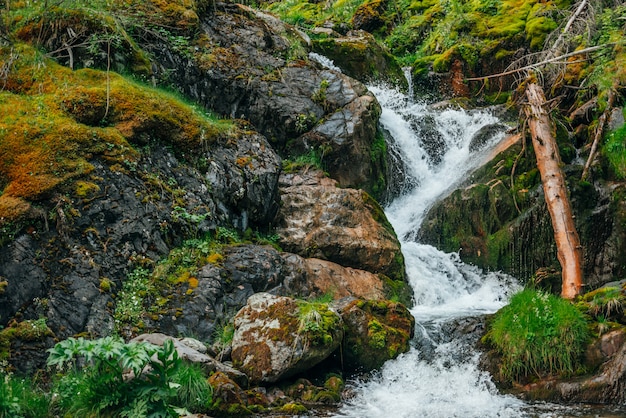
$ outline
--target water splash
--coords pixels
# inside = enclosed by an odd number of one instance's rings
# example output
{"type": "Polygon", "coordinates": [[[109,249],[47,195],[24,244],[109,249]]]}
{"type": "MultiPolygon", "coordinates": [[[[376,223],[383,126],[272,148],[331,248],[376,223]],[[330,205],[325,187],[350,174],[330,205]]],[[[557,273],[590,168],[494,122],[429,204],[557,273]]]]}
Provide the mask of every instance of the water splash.
{"type": "Polygon", "coordinates": [[[511,277],[497,273],[486,274],[479,269],[462,263],[458,254],[446,254],[431,246],[416,242],[414,238],[429,208],[462,180],[482,162],[482,154],[504,137],[504,132],[498,132],[488,139],[477,153],[471,149],[472,140],[483,127],[499,123],[498,119],[487,112],[470,112],[452,107],[436,110],[424,104],[416,103],[400,92],[382,87],[372,86],[371,90],[382,105],[381,125],[387,130],[393,152],[403,159],[406,180],[402,186],[402,194],[387,205],[386,214],[400,237],[408,279],[415,292],[415,306],[410,310],[416,319],[418,328],[412,349],[395,360],[387,362],[379,372],[366,380],[353,382],[354,397],[346,402],[336,417],[372,418],[409,417],[523,417],[524,402],[516,398],[499,394],[487,373],[479,371],[478,355],[469,341],[456,339],[446,334],[446,325],[459,319],[494,312],[505,304],[511,293],[519,287],[511,277]]]}

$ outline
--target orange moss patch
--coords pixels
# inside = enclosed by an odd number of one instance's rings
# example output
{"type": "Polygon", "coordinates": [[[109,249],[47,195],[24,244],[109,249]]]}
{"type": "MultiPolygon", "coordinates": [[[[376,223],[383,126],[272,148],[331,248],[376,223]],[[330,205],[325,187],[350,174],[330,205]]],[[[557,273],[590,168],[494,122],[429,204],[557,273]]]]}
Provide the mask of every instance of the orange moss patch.
{"type": "MultiPolygon", "coordinates": [[[[150,141],[161,141],[171,144],[179,155],[192,155],[199,148],[230,132],[233,125],[228,122],[214,120],[170,94],[138,84],[116,74],[87,69],[73,71],[45,58],[29,46],[17,45],[11,48],[0,48],[0,66],[8,69],[4,91],[0,91],[0,189],[4,204],[0,206],[0,219],[13,220],[27,212],[29,203],[49,196],[61,186],[91,172],[94,167],[87,161],[97,157],[119,167],[135,161],[139,155],[132,144],[144,144],[150,141]]],[[[78,194],[90,192],[79,185],[73,187],[78,194]]]]}

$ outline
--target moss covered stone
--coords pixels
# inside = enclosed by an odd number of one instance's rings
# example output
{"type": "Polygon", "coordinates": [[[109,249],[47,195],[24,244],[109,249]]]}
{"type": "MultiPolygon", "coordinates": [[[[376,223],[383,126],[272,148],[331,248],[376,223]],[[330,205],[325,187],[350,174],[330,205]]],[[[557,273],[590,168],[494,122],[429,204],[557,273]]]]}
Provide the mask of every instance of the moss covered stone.
{"type": "Polygon", "coordinates": [[[387,360],[395,358],[400,354],[409,350],[409,342],[413,335],[415,320],[405,306],[397,302],[385,301],[352,300],[340,308],[340,312],[345,324],[345,334],[343,348],[343,364],[348,370],[369,371],[378,368],[387,360]]]}
{"type": "Polygon", "coordinates": [[[235,331],[232,344],[232,357],[234,366],[248,375],[252,382],[275,382],[306,370],[328,357],[339,345],[343,338],[343,323],[339,315],[330,309],[327,304],[298,301],[291,298],[275,296],[265,293],[257,293],[250,297],[247,305],[238,312],[234,319],[235,331]]]}

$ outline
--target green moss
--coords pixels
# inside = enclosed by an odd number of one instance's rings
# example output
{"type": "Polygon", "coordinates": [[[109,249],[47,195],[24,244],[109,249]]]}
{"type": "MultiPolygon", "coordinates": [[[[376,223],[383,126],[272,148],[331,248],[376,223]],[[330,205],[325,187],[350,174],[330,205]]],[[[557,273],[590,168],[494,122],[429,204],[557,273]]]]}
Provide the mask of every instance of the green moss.
{"type": "Polygon", "coordinates": [[[381,349],[385,348],[386,344],[387,336],[387,332],[384,327],[380,322],[375,319],[368,322],[368,343],[372,348],[377,349],[381,349]]]}
{"type": "Polygon", "coordinates": [[[25,320],[21,322],[10,322],[8,326],[0,331],[0,362],[6,361],[11,355],[11,347],[13,343],[18,340],[25,341],[41,341],[47,337],[50,337],[54,335],[47,325],[45,317],[35,320],[25,320]]]}
{"type": "Polygon", "coordinates": [[[75,183],[75,193],[77,197],[82,198],[90,198],[97,194],[100,190],[100,188],[96,183],[90,182],[80,180],[75,183]]]}
{"type": "Polygon", "coordinates": [[[602,149],[602,152],[606,157],[609,163],[611,176],[615,179],[620,180],[626,180],[626,125],[622,125],[621,127],[609,134],[605,141],[605,144],[602,149]]]}
{"type": "Polygon", "coordinates": [[[314,345],[331,345],[333,342],[333,337],[336,333],[342,319],[333,311],[329,309],[328,304],[303,301],[298,301],[298,318],[299,322],[298,329],[298,333],[306,337],[309,342],[314,345]]]}
{"type": "Polygon", "coordinates": [[[89,197],[97,191],[97,186],[92,182],[81,180],[94,169],[87,159],[99,158],[112,165],[133,164],[140,155],[133,146],[145,143],[145,136],[171,144],[179,157],[193,159],[193,154],[187,150],[201,148],[222,135],[230,135],[233,124],[216,120],[172,95],[137,83],[115,74],[86,69],[74,72],[46,58],[29,46],[21,44],[8,48],[0,48],[0,65],[11,60],[4,91],[0,91],[0,133],[4,134],[0,146],[0,184],[3,188],[0,198],[0,222],[15,221],[30,214],[32,203],[66,186],[71,187],[79,197],[89,197]]]}
{"type": "Polygon", "coordinates": [[[289,414],[295,415],[299,415],[304,414],[308,412],[308,409],[303,405],[299,403],[291,402],[292,403],[287,403],[279,408],[279,412],[289,414]]]}

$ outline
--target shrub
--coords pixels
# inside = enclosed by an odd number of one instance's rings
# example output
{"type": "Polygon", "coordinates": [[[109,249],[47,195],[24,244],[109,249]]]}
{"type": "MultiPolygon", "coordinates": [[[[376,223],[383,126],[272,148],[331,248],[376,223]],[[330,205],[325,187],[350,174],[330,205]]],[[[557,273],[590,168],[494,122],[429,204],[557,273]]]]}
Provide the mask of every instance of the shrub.
{"type": "Polygon", "coordinates": [[[511,380],[518,380],[531,374],[539,376],[546,374],[571,375],[576,369],[589,337],[587,323],[582,313],[568,301],[541,291],[527,289],[513,296],[509,305],[497,312],[485,337],[486,341],[492,344],[502,357],[500,370],[503,378],[511,380]]]}
{"type": "Polygon", "coordinates": [[[160,347],[145,343],[124,343],[121,339],[114,337],[107,337],[96,340],[90,340],[70,338],[57,344],[49,350],[48,365],[63,368],[69,367],[70,372],[59,381],[56,392],[59,398],[58,407],[72,416],[96,416],[145,417],[149,416],[170,417],[178,417],[184,410],[171,404],[177,400],[180,385],[174,380],[182,361],[178,357],[172,341],[168,340],[160,347]]]}

